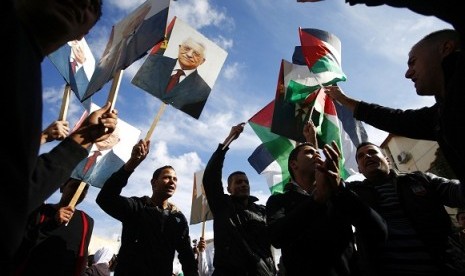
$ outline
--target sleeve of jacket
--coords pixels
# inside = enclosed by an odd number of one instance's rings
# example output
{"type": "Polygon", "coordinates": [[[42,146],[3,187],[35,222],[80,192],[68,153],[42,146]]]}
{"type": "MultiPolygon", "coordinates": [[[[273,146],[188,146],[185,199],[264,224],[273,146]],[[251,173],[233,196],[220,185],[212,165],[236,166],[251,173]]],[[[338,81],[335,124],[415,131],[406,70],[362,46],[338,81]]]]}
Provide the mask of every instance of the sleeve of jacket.
{"type": "Polygon", "coordinates": [[[125,170],[123,165],[121,168],[110,176],[105,183],[98,194],[96,199],[96,203],[100,206],[100,208],[104,211],[109,215],[118,220],[123,221],[132,214],[136,207],[136,203],[130,198],[125,197],[120,195],[124,187],[125,187],[132,172],[128,172],[125,170]]]}
{"type": "Polygon", "coordinates": [[[68,179],[72,172],[72,171],[82,159],[86,158],[88,154],[87,150],[69,138],[67,138],[61,142],[49,152],[40,155],[38,159],[31,179],[30,204],[30,211],[31,211],[39,206],[50,196],[68,179]]]}
{"type": "Polygon", "coordinates": [[[268,228],[268,232],[272,245],[277,248],[281,248],[283,245],[291,243],[300,238],[295,229],[311,229],[326,213],[326,206],[315,202],[312,197],[308,196],[308,199],[300,202],[290,211],[286,212],[286,198],[281,194],[277,194],[269,197],[266,204],[266,219],[268,228]]]}
{"type": "Polygon", "coordinates": [[[181,221],[182,233],[180,238],[178,241],[176,250],[178,251],[178,258],[182,266],[182,270],[185,276],[199,276],[198,269],[198,265],[193,250],[191,246],[191,242],[189,234],[189,228],[187,222],[187,220],[183,214],[183,218],[181,221]]]}
{"type": "Polygon", "coordinates": [[[206,166],[203,177],[203,183],[205,192],[209,207],[213,215],[214,215],[227,207],[227,203],[224,199],[225,195],[221,178],[222,178],[222,170],[226,152],[230,148],[222,149],[223,145],[219,144],[218,148],[212,155],[206,166]]]}
{"type": "Polygon", "coordinates": [[[371,6],[388,5],[393,7],[402,8],[407,8],[417,13],[424,15],[430,16],[430,15],[438,17],[440,19],[452,24],[455,28],[459,28],[458,25],[463,26],[463,12],[458,7],[459,1],[449,0],[442,1],[434,0],[424,0],[420,1],[410,0],[346,0],[345,2],[351,5],[360,4],[366,4],[367,6],[371,6]]]}
{"type": "Polygon", "coordinates": [[[423,176],[426,180],[433,188],[436,192],[440,199],[442,204],[452,208],[465,208],[465,184],[462,184],[459,180],[440,177],[431,173],[414,172],[423,176]]]}
{"type": "Polygon", "coordinates": [[[416,139],[431,140],[436,140],[435,133],[437,108],[436,106],[405,110],[396,109],[385,107],[375,104],[369,104],[361,101],[357,106],[354,112],[354,117],[359,120],[369,124],[384,131],[416,139]]]}

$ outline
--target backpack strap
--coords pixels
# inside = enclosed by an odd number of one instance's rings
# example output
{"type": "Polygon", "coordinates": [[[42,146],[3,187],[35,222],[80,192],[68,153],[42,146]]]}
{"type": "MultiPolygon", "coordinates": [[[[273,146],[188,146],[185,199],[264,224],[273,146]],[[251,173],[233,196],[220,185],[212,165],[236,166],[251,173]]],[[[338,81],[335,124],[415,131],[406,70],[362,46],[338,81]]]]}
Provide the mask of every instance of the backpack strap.
{"type": "Polygon", "coordinates": [[[83,228],[82,234],[81,241],[77,258],[75,274],[76,276],[80,276],[81,274],[81,267],[83,267],[83,264],[86,256],[85,255],[86,249],[85,247],[87,234],[88,232],[88,221],[86,215],[83,211],[80,211],[82,220],[83,228]]]}

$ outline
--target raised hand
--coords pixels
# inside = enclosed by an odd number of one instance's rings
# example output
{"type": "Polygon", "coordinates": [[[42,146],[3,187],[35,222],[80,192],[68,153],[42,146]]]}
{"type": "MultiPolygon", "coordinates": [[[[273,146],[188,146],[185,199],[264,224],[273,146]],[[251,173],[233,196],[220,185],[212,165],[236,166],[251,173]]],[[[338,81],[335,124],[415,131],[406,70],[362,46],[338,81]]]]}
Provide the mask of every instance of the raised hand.
{"type": "Polygon", "coordinates": [[[322,150],[325,156],[325,160],[318,159],[316,163],[316,170],[315,174],[316,184],[313,195],[316,202],[325,203],[338,188],[341,182],[339,167],[340,156],[341,154],[337,144],[333,141],[331,145],[326,144],[322,150]]]}
{"type": "Polygon", "coordinates": [[[84,146],[88,146],[93,143],[97,142],[102,141],[108,138],[115,129],[117,124],[117,110],[111,110],[111,104],[109,101],[105,106],[93,112],[87,117],[79,128],[70,135],[75,141],[84,146]]]}
{"type": "Polygon", "coordinates": [[[131,171],[135,169],[147,156],[150,150],[150,140],[145,140],[141,139],[137,144],[135,144],[132,150],[130,159],[126,162],[125,167],[126,171],[131,171]]]}

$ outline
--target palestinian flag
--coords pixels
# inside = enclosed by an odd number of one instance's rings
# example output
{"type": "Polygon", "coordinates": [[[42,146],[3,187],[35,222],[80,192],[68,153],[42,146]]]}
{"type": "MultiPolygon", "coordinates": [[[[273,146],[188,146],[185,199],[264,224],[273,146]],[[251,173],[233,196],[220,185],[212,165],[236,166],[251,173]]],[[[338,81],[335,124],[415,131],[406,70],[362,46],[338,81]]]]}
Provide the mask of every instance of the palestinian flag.
{"type": "Polygon", "coordinates": [[[292,78],[286,83],[288,88],[286,92],[286,99],[291,102],[296,103],[303,102],[309,94],[324,86],[333,85],[340,81],[346,81],[346,77],[342,70],[341,61],[341,42],[337,37],[325,31],[314,29],[305,29],[299,28],[299,34],[302,46],[295,47],[293,58],[293,64],[300,65],[306,65],[310,72],[300,78],[292,78]],[[298,89],[300,84],[305,86],[305,89],[298,89]]]}
{"type": "Polygon", "coordinates": [[[338,103],[334,103],[330,97],[320,90],[320,86],[313,91],[301,83],[308,83],[307,80],[310,73],[306,65],[299,65],[282,60],[278,82],[271,131],[277,134],[299,142],[306,141],[302,134],[303,129],[302,125],[297,126],[295,122],[297,120],[295,114],[298,109],[305,108],[308,113],[312,113],[310,118],[309,114],[305,117],[305,121],[312,120],[317,127],[317,135],[318,143],[320,148],[334,140],[340,149],[343,157],[340,164],[341,172],[341,177],[346,178],[357,171],[357,166],[355,162],[355,151],[360,142],[367,140],[367,134],[361,122],[354,119],[350,110],[349,110],[338,103]],[[307,91],[308,93],[299,102],[295,103],[288,101],[289,97],[289,91],[307,91]]]}
{"type": "Polygon", "coordinates": [[[295,142],[287,138],[271,132],[271,125],[274,107],[274,100],[249,119],[249,124],[260,139],[262,143],[252,154],[248,159],[249,162],[254,169],[261,175],[265,176],[267,183],[272,194],[283,192],[284,185],[290,180],[290,177],[287,164],[290,151],[295,147],[295,142]]]}

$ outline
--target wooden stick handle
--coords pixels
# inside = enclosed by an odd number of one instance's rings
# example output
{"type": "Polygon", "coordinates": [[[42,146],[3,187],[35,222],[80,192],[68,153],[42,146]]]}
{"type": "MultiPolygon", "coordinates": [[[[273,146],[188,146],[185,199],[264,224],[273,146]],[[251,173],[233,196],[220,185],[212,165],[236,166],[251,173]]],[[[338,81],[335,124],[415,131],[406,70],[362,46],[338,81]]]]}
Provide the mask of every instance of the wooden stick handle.
{"type": "Polygon", "coordinates": [[[71,92],[71,86],[68,84],[67,84],[64,89],[63,97],[60,112],[58,119],[60,121],[65,121],[67,115],[69,104],[71,92]]]}
{"type": "Polygon", "coordinates": [[[72,206],[73,208],[75,207],[78,200],[82,193],[82,192],[84,189],[88,184],[86,182],[82,181],[81,182],[76,190],[75,195],[74,193],[72,200],[71,198],[69,205],[67,206],[72,206]]]}
{"type": "Polygon", "coordinates": [[[111,102],[111,106],[110,110],[113,110],[115,105],[116,100],[119,90],[120,85],[124,70],[121,69],[115,74],[110,91],[108,97],[108,102],[111,102]]]}
{"type": "Polygon", "coordinates": [[[151,126],[145,138],[145,142],[146,141],[150,139],[157,124],[166,107],[166,103],[163,102],[151,126]]]}

